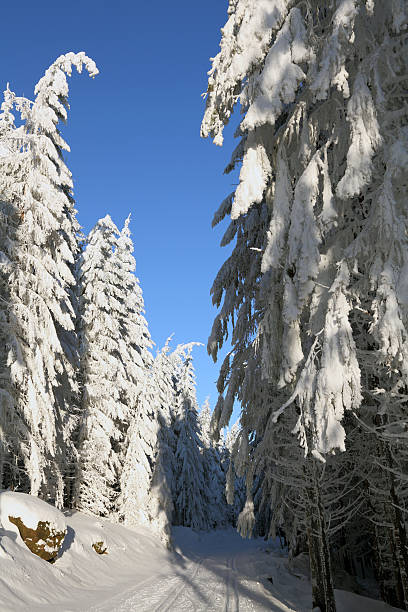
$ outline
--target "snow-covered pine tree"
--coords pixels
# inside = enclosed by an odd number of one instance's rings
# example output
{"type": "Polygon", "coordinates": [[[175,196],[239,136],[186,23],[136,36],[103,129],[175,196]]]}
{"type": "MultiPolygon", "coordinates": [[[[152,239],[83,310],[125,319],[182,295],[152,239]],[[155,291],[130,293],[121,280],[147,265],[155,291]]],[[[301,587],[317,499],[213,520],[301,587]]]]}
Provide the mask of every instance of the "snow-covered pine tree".
{"type": "MultiPolygon", "coordinates": [[[[243,429],[249,442],[255,431],[265,442],[256,448],[267,454],[278,439],[273,431],[286,412],[304,452],[305,490],[313,510],[308,519],[310,533],[317,533],[309,547],[312,568],[314,604],[325,612],[335,610],[322,489],[325,457],[346,448],[345,411],[356,411],[371,392],[385,393],[392,402],[405,401],[407,378],[407,218],[404,212],[404,191],[406,187],[407,111],[403,91],[407,86],[407,3],[397,0],[388,3],[360,0],[339,0],[323,6],[317,0],[307,3],[284,0],[229,0],[228,21],[222,31],[221,50],[214,60],[209,80],[207,107],[202,126],[202,136],[212,135],[217,145],[223,143],[222,131],[238,101],[244,115],[238,132],[242,137],[227,171],[242,162],[238,187],[217,212],[216,223],[230,213],[232,221],[223,242],[237,238],[233,254],[220,271],[213,288],[214,302],[223,305],[215,323],[208,347],[214,358],[227,333],[228,321],[233,322],[233,351],[221,369],[219,390],[228,394],[220,400],[214,418],[222,428],[229,418],[235,396],[243,401],[243,429]],[[360,309],[365,312],[363,343],[356,325],[360,309]],[[264,383],[266,403],[256,399],[264,383]]],[[[407,608],[407,568],[399,541],[402,535],[397,515],[393,516],[394,550],[401,582],[401,605],[407,608]]],[[[376,410],[371,411],[369,420],[374,421],[376,410]]]]}
{"type": "Polygon", "coordinates": [[[198,409],[195,390],[195,379],[190,346],[188,350],[177,378],[177,391],[174,430],[177,437],[177,444],[175,454],[174,520],[174,524],[186,526],[199,530],[208,529],[209,525],[208,509],[206,508],[204,471],[203,460],[201,452],[203,444],[199,434],[198,417],[198,409]]]}
{"type": "Polygon", "coordinates": [[[130,237],[128,217],[117,243],[113,258],[113,262],[122,293],[117,295],[117,300],[123,302],[123,315],[120,321],[123,348],[120,353],[122,358],[127,356],[128,372],[132,372],[133,380],[138,384],[136,405],[132,407],[131,420],[126,443],[126,454],[120,480],[120,493],[117,503],[117,511],[127,526],[149,521],[151,501],[150,496],[152,473],[157,437],[157,417],[154,400],[154,390],[152,386],[152,367],[153,359],[150,352],[152,343],[144,315],[144,303],[139,282],[134,273],[136,265],[133,255],[133,245],[130,237]]]}
{"type": "Polygon", "coordinates": [[[225,526],[228,522],[228,510],[225,495],[226,476],[222,466],[220,452],[211,435],[211,418],[212,414],[208,397],[204,403],[198,416],[198,422],[202,446],[203,463],[205,484],[205,493],[209,524],[210,528],[215,528],[225,526]]]}
{"type": "Polygon", "coordinates": [[[157,354],[152,369],[153,400],[157,421],[157,434],[154,465],[151,487],[150,502],[150,512],[152,526],[161,536],[166,545],[171,546],[171,527],[173,520],[174,505],[173,501],[175,488],[177,438],[174,431],[175,411],[177,406],[176,395],[177,391],[176,384],[182,363],[182,357],[187,348],[183,345],[178,345],[174,351],[170,351],[170,336],[163,347],[157,354]]]}
{"type": "Polygon", "coordinates": [[[128,227],[129,218],[120,234],[108,215],[99,221],[90,233],[87,246],[79,262],[79,281],[81,285],[80,309],[81,319],[80,333],[81,375],[83,388],[82,401],[82,423],[79,442],[79,460],[75,504],[80,509],[101,516],[113,515],[118,509],[120,515],[128,517],[127,505],[132,503],[134,478],[129,476],[133,461],[143,460],[137,441],[144,432],[150,417],[147,412],[144,391],[152,360],[148,349],[151,344],[146,322],[143,315],[143,299],[138,280],[134,275],[135,263],[132,253],[133,247],[128,227]],[[128,488],[119,499],[122,471],[125,461],[128,488]]]}
{"type": "Polygon", "coordinates": [[[129,526],[148,521],[150,501],[149,497],[157,434],[156,416],[154,412],[153,392],[151,386],[151,368],[153,361],[150,351],[152,344],[144,314],[144,305],[142,291],[135,273],[136,263],[132,254],[133,246],[129,229],[130,215],[126,220],[114,253],[113,262],[122,293],[116,298],[124,303],[123,315],[120,321],[121,333],[124,352],[132,364],[134,380],[138,382],[136,405],[132,405],[131,419],[126,441],[126,455],[121,459],[123,466],[120,477],[120,493],[116,506],[119,517],[129,526]]]}
{"type": "Polygon", "coordinates": [[[23,159],[21,147],[26,141],[24,131],[16,129],[14,122],[15,118],[12,112],[17,105],[16,95],[7,87],[1,107],[0,122],[0,254],[0,346],[5,348],[0,353],[0,374],[1,378],[0,393],[0,462],[1,488],[23,486],[23,490],[29,490],[30,486],[24,465],[29,461],[28,449],[24,442],[31,435],[16,407],[18,396],[17,391],[11,383],[8,361],[7,347],[14,341],[13,321],[10,315],[10,301],[9,280],[12,269],[12,248],[16,239],[16,226],[12,222],[18,215],[16,196],[18,189],[20,163],[23,159]]]}
{"type": "Polygon", "coordinates": [[[212,413],[210,405],[209,397],[206,397],[198,415],[198,421],[202,439],[203,443],[206,447],[209,447],[211,443],[211,427],[212,413]]]}
{"type": "Polygon", "coordinates": [[[151,483],[149,498],[148,514],[151,525],[159,534],[166,545],[171,547],[171,526],[173,521],[176,499],[177,471],[177,462],[176,455],[178,440],[176,431],[178,422],[177,417],[180,406],[179,391],[178,383],[183,366],[185,356],[194,344],[178,345],[174,351],[170,350],[170,338],[168,338],[164,346],[157,354],[152,367],[150,381],[150,403],[154,410],[156,434],[151,483]]]}
{"type": "Polygon", "coordinates": [[[229,508],[229,521],[233,526],[237,526],[238,517],[244,507],[246,495],[246,491],[245,476],[238,476],[235,471],[234,466],[234,459],[235,453],[234,448],[237,441],[240,430],[239,420],[228,429],[225,438],[225,446],[223,454],[223,465],[226,476],[226,497],[229,508]]]}
{"type": "Polygon", "coordinates": [[[14,102],[21,113],[24,125],[10,134],[1,159],[2,225],[5,239],[1,246],[6,263],[3,267],[6,282],[2,282],[3,319],[6,336],[5,351],[1,356],[3,399],[7,396],[7,414],[13,414],[4,431],[9,450],[7,461],[10,468],[3,476],[3,486],[18,487],[63,506],[64,500],[64,478],[70,473],[75,453],[70,440],[75,421],[75,406],[77,399],[77,342],[75,330],[74,284],[73,267],[78,248],[77,236],[78,226],[73,205],[71,175],[63,160],[62,150],[70,150],[58,131],[58,121],[67,119],[68,76],[74,66],[80,73],[84,65],[91,77],[99,73],[94,62],[82,52],[62,55],[50,67],[35,88],[35,101],[31,103],[7,93],[3,110],[9,119],[14,102]]]}
{"type": "Polygon", "coordinates": [[[112,263],[113,252],[119,232],[109,215],[99,220],[89,234],[86,247],[79,261],[78,268],[78,282],[80,286],[80,372],[82,388],[81,421],[79,436],[79,448],[78,471],[74,496],[74,505],[79,509],[104,516],[112,514],[118,491],[118,482],[121,464],[116,450],[118,441],[123,443],[124,431],[122,424],[128,416],[128,408],[122,401],[119,385],[116,385],[117,372],[120,361],[119,347],[121,340],[119,324],[117,317],[121,304],[116,304],[115,272],[112,263]],[[114,440],[115,450],[111,447],[114,440]]]}
{"type": "Polygon", "coordinates": [[[148,329],[148,325],[144,315],[144,302],[139,280],[135,275],[136,263],[133,253],[134,249],[129,228],[130,214],[125,221],[124,226],[117,241],[113,257],[113,263],[117,279],[121,289],[117,294],[117,299],[123,300],[122,316],[119,320],[126,348],[129,352],[130,359],[139,370],[139,379],[144,381],[144,372],[151,367],[153,360],[150,350],[153,344],[148,329]]]}
{"type": "Polygon", "coordinates": [[[155,411],[154,395],[149,370],[145,370],[145,383],[136,400],[135,413],[130,424],[127,436],[127,448],[123,466],[120,476],[120,493],[116,503],[119,520],[123,521],[126,526],[131,527],[152,522],[152,501],[151,496],[152,474],[154,466],[158,429],[155,411]]]}

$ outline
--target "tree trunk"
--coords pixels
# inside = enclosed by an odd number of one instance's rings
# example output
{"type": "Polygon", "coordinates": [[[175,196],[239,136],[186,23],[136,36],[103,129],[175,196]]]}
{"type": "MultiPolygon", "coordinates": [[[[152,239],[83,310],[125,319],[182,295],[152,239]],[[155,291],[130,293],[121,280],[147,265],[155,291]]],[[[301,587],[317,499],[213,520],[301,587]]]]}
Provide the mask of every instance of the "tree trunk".
{"type": "Polygon", "coordinates": [[[306,493],[309,501],[307,511],[307,530],[308,548],[310,565],[312,589],[312,608],[319,607],[323,610],[325,599],[325,595],[323,586],[322,575],[319,551],[318,539],[316,533],[316,524],[314,517],[312,498],[310,490],[306,493]]]}
{"type": "Polygon", "coordinates": [[[386,583],[386,578],[385,569],[387,566],[386,559],[384,558],[384,554],[379,527],[375,524],[375,556],[376,558],[375,575],[379,586],[381,599],[389,604],[386,583]]]}
{"type": "Polygon", "coordinates": [[[312,586],[313,608],[319,607],[322,612],[336,612],[336,608],[330,558],[327,529],[321,497],[320,487],[316,472],[316,468],[313,464],[311,471],[312,482],[306,486],[306,493],[308,502],[307,517],[307,529],[312,586]]]}
{"type": "Polygon", "coordinates": [[[336,607],[332,574],[331,569],[331,563],[327,529],[319,484],[315,475],[315,480],[314,485],[316,502],[318,527],[320,551],[322,574],[324,584],[325,596],[325,607],[321,608],[322,612],[336,612],[336,607]]]}
{"type": "Polygon", "coordinates": [[[408,610],[408,564],[407,541],[405,525],[399,505],[398,497],[395,488],[394,477],[390,473],[390,517],[393,525],[392,534],[393,549],[399,572],[399,588],[401,601],[398,603],[403,609],[408,610]]]}
{"type": "MultiPolygon", "coordinates": [[[[379,438],[379,450],[380,454],[384,459],[386,465],[385,476],[386,488],[389,492],[389,497],[385,499],[386,505],[384,509],[392,526],[391,531],[391,556],[395,566],[394,570],[395,580],[395,592],[393,599],[397,597],[398,601],[390,605],[397,605],[403,609],[408,610],[408,560],[407,537],[404,519],[401,510],[395,483],[395,477],[392,470],[395,468],[395,464],[389,443],[379,438]]],[[[380,423],[383,424],[387,422],[387,416],[382,416],[380,423]]]]}

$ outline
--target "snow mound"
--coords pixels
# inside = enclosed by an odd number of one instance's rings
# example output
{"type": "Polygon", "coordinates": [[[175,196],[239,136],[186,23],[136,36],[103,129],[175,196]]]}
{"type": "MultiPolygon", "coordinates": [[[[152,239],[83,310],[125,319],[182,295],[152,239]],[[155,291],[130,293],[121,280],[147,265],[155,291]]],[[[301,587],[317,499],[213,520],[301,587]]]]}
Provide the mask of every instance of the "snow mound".
{"type": "Polygon", "coordinates": [[[362,596],[342,590],[336,589],[335,592],[336,603],[338,612],[391,612],[393,611],[398,612],[399,609],[391,606],[382,601],[362,596]]]}
{"type": "Polygon", "coordinates": [[[0,524],[2,528],[19,533],[16,525],[9,520],[10,516],[20,518],[26,527],[30,529],[36,529],[39,521],[49,522],[56,531],[66,531],[66,523],[64,515],[54,507],[36,497],[23,493],[18,493],[10,491],[4,491],[0,493],[0,524]]]}
{"type": "MultiPolygon", "coordinates": [[[[154,533],[147,528],[130,530],[120,525],[110,523],[105,519],[84,515],[78,512],[70,512],[63,514],[39,500],[28,495],[27,507],[32,500],[37,509],[44,504],[49,509],[48,520],[54,515],[65,521],[67,533],[55,562],[51,564],[34,555],[23,545],[14,525],[5,520],[0,531],[0,612],[40,611],[77,612],[91,611],[95,606],[106,605],[111,612],[116,609],[115,601],[124,592],[147,580],[160,576],[162,572],[170,572],[174,557],[168,552],[154,533]],[[108,554],[97,554],[92,544],[103,541],[108,554]]],[[[7,504],[16,511],[11,501],[4,500],[2,509],[7,516],[7,504]]]]}
{"type": "Polygon", "coordinates": [[[0,525],[7,531],[15,533],[31,552],[46,561],[54,561],[59,553],[67,532],[66,522],[62,513],[42,500],[26,494],[7,491],[0,493],[0,525]]]}

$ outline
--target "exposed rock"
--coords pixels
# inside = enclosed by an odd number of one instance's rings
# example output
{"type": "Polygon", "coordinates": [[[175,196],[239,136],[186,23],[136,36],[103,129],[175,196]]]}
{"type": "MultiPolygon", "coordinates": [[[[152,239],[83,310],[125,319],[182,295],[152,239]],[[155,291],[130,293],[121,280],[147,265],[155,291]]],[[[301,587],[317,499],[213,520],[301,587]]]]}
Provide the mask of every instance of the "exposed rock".
{"type": "Polygon", "coordinates": [[[11,491],[0,491],[0,526],[17,534],[17,541],[43,560],[52,561],[56,558],[64,540],[67,530],[65,517],[61,511],[48,503],[32,495],[11,491]]]}
{"type": "Polygon", "coordinates": [[[35,529],[30,528],[25,525],[20,517],[8,516],[9,521],[17,526],[22,539],[31,552],[47,561],[51,561],[55,560],[64,540],[66,533],[66,529],[62,531],[58,529],[48,521],[39,521],[35,529]]]}
{"type": "Polygon", "coordinates": [[[93,543],[92,546],[97,553],[101,555],[104,554],[108,554],[107,551],[107,547],[103,541],[100,541],[93,543]]]}

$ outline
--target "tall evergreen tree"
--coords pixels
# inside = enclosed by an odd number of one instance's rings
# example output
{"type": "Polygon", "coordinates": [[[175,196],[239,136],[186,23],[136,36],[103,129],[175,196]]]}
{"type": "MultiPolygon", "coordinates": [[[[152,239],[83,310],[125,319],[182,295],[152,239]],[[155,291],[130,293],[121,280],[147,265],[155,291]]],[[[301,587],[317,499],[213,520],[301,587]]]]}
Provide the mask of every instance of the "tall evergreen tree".
{"type": "Polygon", "coordinates": [[[157,434],[157,419],[155,414],[151,381],[151,370],[153,359],[149,350],[152,344],[146,321],[144,317],[144,303],[139,282],[134,273],[136,264],[132,254],[133,248],[129,228],[129,216],[118,240],[113,259],[121,292],[117,297],[118,301],[123,302],[123,313],[120,322],[123,342],[120,355],[126,359],[128,373],[130,364],[134,371],[133,376],[138,385],[135,398],[127,398],[133,403],[126,443],[126,454],[123,458],[123,467],[120,478],[120,495],[117,501],[117,511],[127,525],[149,521],[150,490],[157,434]]]}
{"type": "Polygon", "coordinates": [[[152,522],[152,475],[154,466],[158,432],[157,417],[155,413],[154,394],[150,373],[146,370],[146,375],[145,385],[138,395],[135,408],[135,413],[131,421],[127,437],[127,448],[123,468],[120,475],[120,494],[116,504],[119,517],[128,527],[152,522]]]}
{"type": "Polygon", "coordinates": [[[123,441],[124,431],[128,408],[123,401],[123,392],[115,380],[122,374],[119,345],[121,341],[117,310],[123,306],[115,301],[116,280],[114,268],[112,264],[113,250],[117,242],[118,230],[109,215],[97,222],[88,237],[87,246],[79,261],[78,278],[80,289],[80,354],[81,358],[82,408],[79,442],[79,453],[78,472],[74,500],[75,506],[82,510],[105,516],[113,512],[114,504],[117,494],[120,469],[120,459],[117,452],[119,442],[123,441]]]}
{"type": "Polygon", "coordinates": [[[222,466],[221,455],[218,446],[211,437],[211,417],[212,415],[208,398],[207,398],[198,415],[198,420],[200,435],[202,442],[203,467],[204,471],[205,491],[205,500],[210,528],[222,527],[228,523],[228,512],[225,495],[226,476],[222,466]]]}
{"type": "MultiPolygon", "coordinates": [[[[346,450],[349,415],[366,407],[364,425],[388,436],[387,444],[377,445],[387,469],[398,474],[398,463],[386,449],[392,445],[389,425],[406,427],[406,416],[396,422],[390,405],[406,401],[408,353],[406,278],[408,246],[403,192],[406,185],[407,109],[402,93],[408,78],[406,49],[407,5],[403,2],[383,3],[359,0],[338,0],[323,6],[318,2],[230,0],[228,21],[222,32],[221,48],[210,71],[207,107],[202,126],[202,136],[212,136],[216,144],[223,144],[222,132],[238,100],[244,116],[237,134],[242,135],[227,171],[241,163],[239,185],[216,213],[215,223],[230,213],[232,222],[222,242],[237,241],[233,253],[221,269],[213,287],[214,303],[223,305],[213,327],[208,350],[215,357],[227,334],[229,321],[233,324],[233,350],[221,368],[219,383],[220,397],[214,419],[220,428],[228,422],[236,396],[243,403],[242,436],[237,452],[252,459],[246,462],[248,496],[251,495],[254,466],[261,470],[269,456],[279,461],[274,449],[285,441],[289,480],[308,502],[303,518],[308,529],[314,605],[326,612],[335,610],[329,543],[330,533],[324,501],[330,498],[330,473],[339,463],[332,455],[346,450]],[[290,448],[290,433],[297,435],[302,453],[290,448]],[[379,394],[388,400],[378,414],[378,403],[371,400],[379,394]]],[[[399,588],[399,604],[408,607],[406,539],[400,518],[393,510],[404,502],[393,486],[394,502],[388,497],[399,588]]],[[[253,522],[249,496],[244,525],[253,522]]],[[[279,479],[276,461],[269,473],[279,479]]]]}
{"type": "Polygon", "coordinates": [[[2,227],[4,238],[2,245],[5,264],[2,268],[2,325],[5,336],[5,349],[0,360],[2,384],[2,417],[7,445],[7,469],[2,473],[3,486],[15,486],[50,500],[61,506],[64,502],[64,479],[71,470],[75,455],[70,435],[75,424],[75,406],[77,402],[77,341],[75,329],[74,283],[73,268],[78,246],[77,237],[78,225],[73,204],[71,175],[63,160],[62,150],[70,150],[58,131],[58,122],[67,118],[68,85],[66,75],[70,75],[74,65],[80,73],[84,65],[91,77],[99,73],[94,62],[82,52],[62,55],[50,67],[35,88],[35,99],[33,103],[6,93],[4,119],[10,119],[13,103],[20,110],[24,126],[15,130],[9,120],[1,159],[2,227]]]}
{"type": "Polygon", "coordinates": [[[202,444],[199,433],[194,372],[190,348],[181,368],[177,382],[176,418],[174,428],[177,438],[177,444],[175,454],[176,463],[175,467],[174,516],[174,523],[198,529],[208,529],[209,523],[204,494],[205,487],[203,461],[201,452],[202,444]]]}
{"type": "Polygon", "coordinates": [[[225,446],[223,454],[223,464],[226,475],[226,499],[229,506],[229,521],[232,525],[237,526],[237,520],[244,506],[246,494],[245,474],[238,476],[234,468],[234,458],[236,455],[236,447],[238,444],[238,437],[241,429],[238,421],[231,426],[227,432],[225,439],[225,446]]]}
{"type": "Polygon", "coordinates": [[[171,526],[173,521],[174,505],[173,501],[175,484],[175,470],[176,460],[175,456],[177,440],[174,430],[176,397],[176,381],[181,362],[181,357],[184,347],[179,346],[171,353],[170,348],[170,338],[168,338],[163,348],[157,353],[152,370],[152,381],[154,397],[154,402],[157,420],[157,434],[154,465],[151,488],[151,519],[153,526],[161,535],[167,545],[171,544],[171,526]]]}
{"type": "MultiPolygon", "coordinates": [[[[134,274],[135,262],[132,255],[133,246],[130,237],[127,220],[121,235],[108,215],[99,221],[89,235],[88,244],[81,258],[79,269],[79,279],[82,289],[80,304],[81,320],[81,372],[83,388],[82,404],[83,418],[79,444],[80,459],[75,503],[78,508],[102,516],[113,514],[116,510],[120,488],[121,476],[129,440],[127,434],[131,423],[131,452],[134,456],[135,436],[141,435],[141,423],[144,417],[143,393],[152,359],[148,350],[151,343],[143,313],[143,300],[138,281],[134,274]],[[135,430],[133,423],[136,419],[139,424],[135,430]]],[[[120,504],[124,505],[128,495],[125,491],[120,504]]]]}

